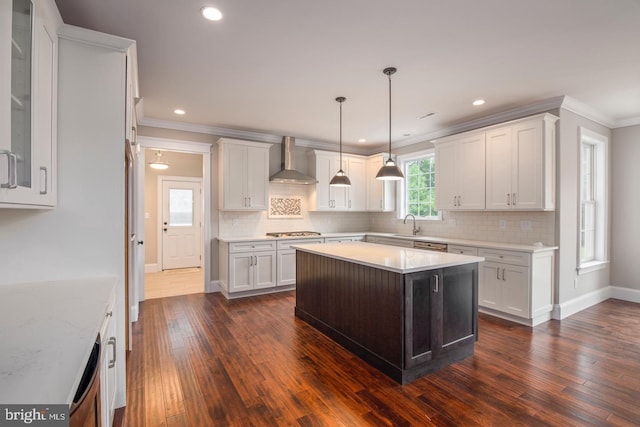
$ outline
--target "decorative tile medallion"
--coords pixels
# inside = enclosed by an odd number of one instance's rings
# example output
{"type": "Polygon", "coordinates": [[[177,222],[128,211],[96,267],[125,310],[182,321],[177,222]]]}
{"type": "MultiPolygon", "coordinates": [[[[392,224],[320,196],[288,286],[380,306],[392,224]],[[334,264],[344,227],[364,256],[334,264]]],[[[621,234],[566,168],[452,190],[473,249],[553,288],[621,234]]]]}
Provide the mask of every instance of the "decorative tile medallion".
{"type": "Polygon", "coordinates": [[[270,205],[268,213],[268,217],[277,219],[298,218],[303,218],[302,211],[302,197],[290,196],[286,197],[282,196],[272,196],[270,199],[270,205]]]}

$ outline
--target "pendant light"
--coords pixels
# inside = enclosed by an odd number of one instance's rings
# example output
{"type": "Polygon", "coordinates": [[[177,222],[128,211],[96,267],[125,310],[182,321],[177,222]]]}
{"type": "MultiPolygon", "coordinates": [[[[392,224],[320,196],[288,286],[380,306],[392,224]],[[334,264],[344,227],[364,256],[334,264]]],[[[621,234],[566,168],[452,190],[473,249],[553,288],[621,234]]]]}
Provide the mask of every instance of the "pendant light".
{"type": "Polygon", "coordinates": [[[164,162],[161,160],[162,154],[160,151],[157,151],[155,155],[156,156],[155,160],[149,163],[149,166],[154,169],[159,170],[164,170],[168,169],[169,165],[168,163],[164,162]]]}
{"type": "Polygon", "coordinates": [[[380,180],[400,180],[405,178],[402,172],[398,167],[391,154],[391,75],[395,73],[398,70],[394,67],[384,68],[383,73],[388,76],[389,86],[389,156],[384,165],[377,173],[376,178],[380,180]]]}
{"type": "Polygon", "coordinates": [[[351,185],[350,179],[348,177],[342,169],[342,103],[347,99],[344,97],[337,97],[336,100],[340,105],[340,161],[339,165],[340,169],[332,179],[329,185],[336,187],[350,187],[351,185]]]}

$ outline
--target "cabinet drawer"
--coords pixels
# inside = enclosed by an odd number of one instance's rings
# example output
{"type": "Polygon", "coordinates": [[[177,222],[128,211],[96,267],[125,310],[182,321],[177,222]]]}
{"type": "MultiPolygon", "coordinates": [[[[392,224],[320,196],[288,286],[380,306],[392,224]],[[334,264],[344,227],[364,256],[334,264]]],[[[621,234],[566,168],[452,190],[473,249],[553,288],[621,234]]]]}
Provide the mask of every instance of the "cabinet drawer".
{"type": "Polygon", "coordinates": [[[469,246],[455,245],[448,245],[448,252],[451,253],[461,254],[465,255],[474,256],[478,256],[478,248],[469,246]]]}
{"type": "Polygon", "coordinates": [[[229,252],[234,253],[250,251],[257,251],[276,250],[277,241],[259,241],[239,242],[229,243],[229,252]]]}
{"type": "Polygon", "coordinates": [[[478,256],[483,257],[488,261],[510,264],[515,265],[526,266],[526,267],[530,266],[530,254],[522,252],[488,249],[484,249],[480,248],[478,251],[478,256]]]}
{"type": "Polygon", "coordinates": [[[292,245],[309,244],[324,243],[324,238],[316,238],[314,239],[307,239],[285,240],[281,240],[277,241],[277,247],[278,251],[290,249],[292,245]]]}

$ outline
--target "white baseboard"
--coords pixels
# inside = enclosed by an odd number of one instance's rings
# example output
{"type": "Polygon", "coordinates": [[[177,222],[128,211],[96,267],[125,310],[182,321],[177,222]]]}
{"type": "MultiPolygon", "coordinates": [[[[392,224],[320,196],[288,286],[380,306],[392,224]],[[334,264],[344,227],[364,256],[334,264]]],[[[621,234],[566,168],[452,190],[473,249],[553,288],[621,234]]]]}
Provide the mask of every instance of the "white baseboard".
{"type": "Polygon", "coordinates": [[[139,315],[138,304],[131,306],[130,311],[131,322],[137,322],[138,320],[139,315]]]}
{"type": "Polygon", "coordinates": [[[221,290],[221,285],[219,280],[214,280],[209,283],[205,285],[204,293],[209,293],[220,292],[221,290]]]}
{"type": "Polygon", "coordinates": [[[552,317],[557,320],[561,320],[592,306],[611,298],[611,287],[605,287],[560,304],[554,304],[553,313],[552,317]]]}
{"type": "Polygon", "coordinates": [[[636,289],[625,288],[619,287],[611,286],[611,298],[613,298],[635,303],[640,303],[640,290],[636,289]]]}
{"type": "Polygon", "coordinates": [[[160,271],[160,267],[159,264],[155,263],[156,264],[145,264],[145,273],[153,273],[158,272],[160,271]]]}

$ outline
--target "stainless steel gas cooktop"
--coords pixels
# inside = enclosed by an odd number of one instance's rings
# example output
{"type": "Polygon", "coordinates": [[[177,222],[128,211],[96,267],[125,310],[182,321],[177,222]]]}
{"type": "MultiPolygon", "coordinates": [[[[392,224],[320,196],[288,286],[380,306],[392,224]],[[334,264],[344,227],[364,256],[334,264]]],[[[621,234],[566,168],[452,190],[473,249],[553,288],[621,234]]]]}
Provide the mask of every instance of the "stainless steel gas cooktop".
{"type": "Polygon", "coordinates": [[[271,237],[300,237],[315,236],[319,236],[322,234],[318,232],[308,231],[288,231],[286,232],[274,232],[266,233],[266,236],[271,237]]]}

